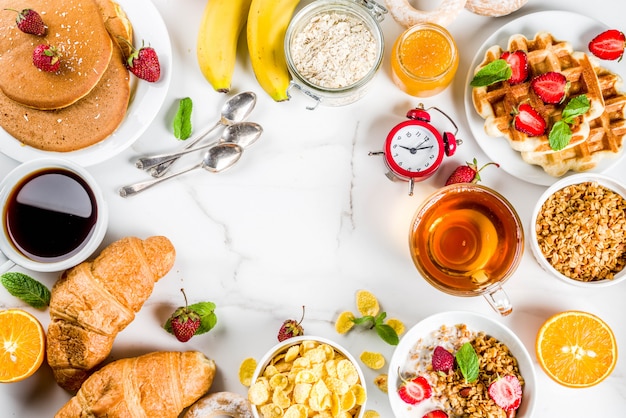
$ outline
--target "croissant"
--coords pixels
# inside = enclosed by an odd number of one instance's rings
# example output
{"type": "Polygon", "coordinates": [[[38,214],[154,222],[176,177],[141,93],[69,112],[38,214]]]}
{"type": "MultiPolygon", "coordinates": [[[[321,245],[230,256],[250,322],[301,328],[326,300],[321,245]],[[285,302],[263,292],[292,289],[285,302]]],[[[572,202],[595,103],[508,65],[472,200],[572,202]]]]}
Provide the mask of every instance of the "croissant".
{"type": "Polygon", "coordinates": [[[55,379],[60,386],[71,392],[76,392],[95,367],[109,355],[116,335],[130,323],[152,292],[155,282],[167,274],[174,264],[175,250],[171,242],[163,236],[154,236],[144,240],[134,237],[126,237],[109,245],[92,261],[86,261],[64,272],[51,290],[50,309],[50,322],[47,334],[47,360],[53,371],[55,379]]]}
{"type": "Polygon", "coordinates": [[[216,372],[215,362],[196,350],[187,352],[155,352],[132,358],[127,358],[113,361],[92,374],[83,384],[76,394],[56,413],[55,418],[97,417],[142,417],[177,418],[183,410],[201,397],[209,390],[216,372]]]}

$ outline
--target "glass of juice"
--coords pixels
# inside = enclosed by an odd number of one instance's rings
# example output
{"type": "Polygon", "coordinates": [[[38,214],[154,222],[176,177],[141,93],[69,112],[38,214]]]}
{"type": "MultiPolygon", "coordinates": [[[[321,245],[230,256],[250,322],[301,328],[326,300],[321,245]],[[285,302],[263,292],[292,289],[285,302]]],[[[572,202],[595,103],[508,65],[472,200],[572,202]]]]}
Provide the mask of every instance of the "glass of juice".
{"type": "Polygon", "coordinates": [[[456,73],[459,62],[459,55],[456,43],[451,35],[444,27],[430,23],[416,24],[404,32],[397,38],[392,49],[391,60],[391,67],[392,79],[397,86],[408,94],[419,97],[428,97],[439,93],[450,84],[456,73]]]}
{"type": "Polygon", "coordinates": [[[472,296],[483,295],[494,309],[503,315],[508,315],[512,310],[512,305],[502,285],[516,269],[520,262],[524,251],[524,237],[523,228],[517,213],[510,203],[499,193],[485,186],[469,183],[460,183],[443,187],[426,199],[417,210],[412,221],[409,237],[410,252],[415,265],[426,281],[439,290],[457,296],[472,296]]]}

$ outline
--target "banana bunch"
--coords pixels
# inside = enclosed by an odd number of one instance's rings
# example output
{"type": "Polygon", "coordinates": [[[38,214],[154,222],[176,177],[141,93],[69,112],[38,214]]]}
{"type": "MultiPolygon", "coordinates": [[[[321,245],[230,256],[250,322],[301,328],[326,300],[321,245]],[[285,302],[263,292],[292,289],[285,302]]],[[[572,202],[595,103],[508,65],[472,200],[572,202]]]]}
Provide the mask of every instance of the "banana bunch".
{"type": "Polygon", "coordinates": [[[230,90],[236,59],[238,39],[247,22],[247,41],[252,67],[257,80],[270,97],[276,101],[284,101],[289,99],[288,90],[291,79],[286,63],[284,51],[284,37],[291,18],[300,0],[207,0],[200,26],[197,42],[197,58],[202,73],[216,91],[226,93],[230,90]]]}
{"type": "Polygon", "coordinates": [[[275,101],[284,101],[289,99],[288,90],[291,78],[287,67],[284,50],[284,39],[286,31],[299,0],[252,0],[249,12],[247,27],[247,42],[253,70],[260,85],[275,101]]]}
{"type": "Polygon", "coordinates": [[[228,93],[230,89],[236,61],[238,38],[245,25],[252,0],[207,0],[199,29],[196,48],[198,63],[203,74],[217,92],[228,93]]]}

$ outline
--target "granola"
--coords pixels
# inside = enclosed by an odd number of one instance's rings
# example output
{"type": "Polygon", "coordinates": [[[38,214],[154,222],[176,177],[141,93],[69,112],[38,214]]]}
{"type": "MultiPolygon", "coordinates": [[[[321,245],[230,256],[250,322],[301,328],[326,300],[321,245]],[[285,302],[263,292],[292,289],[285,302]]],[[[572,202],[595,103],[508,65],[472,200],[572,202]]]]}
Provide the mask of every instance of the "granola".
{"type": "Polygon", "coordinates": [[[404,369],[400,371],[403,376],[424,376],[428,381],[432,389],[431,397],[414,406],[406,405],[409,416],[419,418],[429,411],[440,409],[446,412],[449,418],[456,418],[507,417],[507,412],[494,403],[488,393],[489,385],[498,378],[508,375],[515,375],[524,388],[524,382],[517,361],[506,345],[481,331],[470,330],[465,324],[459,324],[451,327],[444,325],[425,338],[418,340],[410,351],[404,369]],[[457,352],[466,342],[471,344],[479,358],[479,378],[475,381],[469,384],[458,369],[445,373],[433,370],[432,361],[432,354],[436,346],[441,346],[453,353],[457,352]]]}
{"type": "Polygon", "coordinates": [[[556,270],[569,278],[586,282],[614,278],[615,274],[623,269],[626,264],[626,201],[621,195],[595,182],[584,182],[565,187],[552,194],[543,205],[537,217],[535,228],[539,247],[543,255],[556,270]]]}

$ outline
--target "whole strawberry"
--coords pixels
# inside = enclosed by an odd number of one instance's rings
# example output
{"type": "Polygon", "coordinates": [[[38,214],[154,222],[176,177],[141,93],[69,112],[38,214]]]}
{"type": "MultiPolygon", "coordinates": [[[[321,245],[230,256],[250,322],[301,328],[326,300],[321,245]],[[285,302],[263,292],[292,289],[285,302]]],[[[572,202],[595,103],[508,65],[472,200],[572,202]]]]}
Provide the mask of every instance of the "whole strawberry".
{"type": "Polygon", "coordinates": [[[180,289],[185,299],[185,306],[177,308],[170,318],[171,322],[172,331],[178,340],[182,342],[186,342],[190,340],[199,328],[201,324],[201,319],[199,314],[189,308],[184,290],[180,289]]]}
{"type": "Polygon", "coordinates": [[[434,350],[431,362],[432,364],[433,370],[448,373],[453,370],[454,366],[455,359],[453,355],[442,346],[436,346],[434,350]]]}
{"type": "Polygon", "coordinates": [[[132,51],[126,61],[126,66],[130,72],[139,78],[151,82],[155,82],[159,80],[160,76],[160,65],[157,53],[152,47],[145,47],[142,42],[141,48],[137,49],[132,46],[132,51]]]}
{"type": "Polygon", "coordinates": [[[47,26],[44,23],[41,17],[37,12],[32,9],[27,8],[20,11],[13,9],[4,9],[13,11],[17,13],[16,22],[18,29],[25,33],[40,36],[44,36],[47,30],[47,26]]]}
{"type": "Polygon", "coordinates": [[[304,330],[301,324],[304,318],[305,307],[303,305],[302,310],[302,316],[299,322],[295,320],[291,319],[284,321],[279,330],[277,338],[281,342],[290,338],[302,335],[304,334],[304,330]]]}
{"type": "Polygon", "coordinates": [[[445,184],[446,186],[451,184],[462,183],[478,183],[481,179],[478,173],[488,165],[495,165],[497,168],[500,165],[494,162],[490,162],[484,165],[479,169],[477,164],[477,160],[474,158],[472,163],[468,162],[464,165],[458,166],[448,178],[445,184]]]}
{"type": "Polygon", "coordinates": [[[59,70],[61,62],[61,56],[59,52],[56,47],[45,44],[40,44],[34,49],[33,54],[33,64],[39,69],[43,71],[50,72],[55,72],[59,70]]]}

